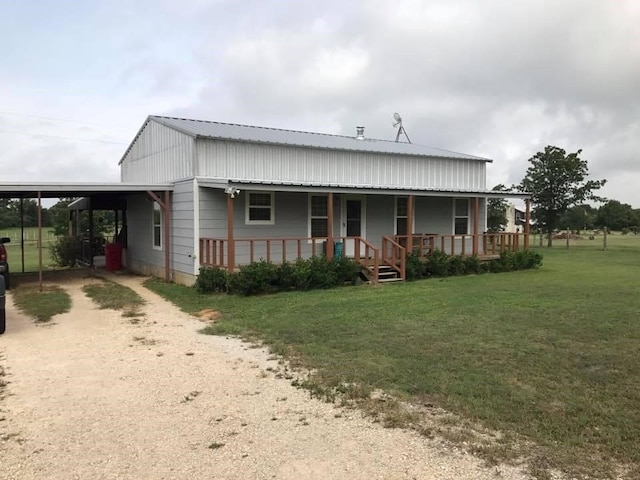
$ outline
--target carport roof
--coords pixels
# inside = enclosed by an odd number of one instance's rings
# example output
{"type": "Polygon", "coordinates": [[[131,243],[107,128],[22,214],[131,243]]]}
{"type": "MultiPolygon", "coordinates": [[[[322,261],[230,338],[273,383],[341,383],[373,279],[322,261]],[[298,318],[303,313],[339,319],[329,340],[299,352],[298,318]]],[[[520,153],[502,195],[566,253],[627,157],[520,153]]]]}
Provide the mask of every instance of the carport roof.
{"type": "Polygon", "coordinates": [[[120,195],[127,194],[151,191],[173,191],[173,184],[167,183],[146,184],[138,183],[110,182],[93,182],[89,183],[73,182],[50,182],[28,183],[0,182],[0,198],[37,198],[39,191],[42,198],[75,197],[86,197],[90,196],[114,194],[120,195]]]}

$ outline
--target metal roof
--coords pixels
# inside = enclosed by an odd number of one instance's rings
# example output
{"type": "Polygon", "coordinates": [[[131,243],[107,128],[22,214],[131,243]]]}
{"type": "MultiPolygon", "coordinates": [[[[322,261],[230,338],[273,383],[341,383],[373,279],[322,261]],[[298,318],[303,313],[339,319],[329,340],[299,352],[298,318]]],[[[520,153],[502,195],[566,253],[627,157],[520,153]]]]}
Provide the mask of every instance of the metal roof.
{"type": "Polygon", "coordinates": [[[422,145],[375,139],[359,139],[355,137],[253,126],[226,123],[151,115],[138,133],[137,137],[149,121],[154,121],[188,135],[196,137],[292,146],[296,146],[325,149],[403,155],[475,160],[487,162],[493,162],[490,159],[422,145]]]}
{"type": "Polygon", "coordinates": [[[90,183],[68,182],[46,182],[30,183],[0,182],[0,198],[36,198],[39,191],[42,198],[76,197],[109,194],[122,194],[151,191],[169,191],[173,190],[173,184],[168,183],[156,184],[127,183],[117,182],[94,182],[90,183]]]}

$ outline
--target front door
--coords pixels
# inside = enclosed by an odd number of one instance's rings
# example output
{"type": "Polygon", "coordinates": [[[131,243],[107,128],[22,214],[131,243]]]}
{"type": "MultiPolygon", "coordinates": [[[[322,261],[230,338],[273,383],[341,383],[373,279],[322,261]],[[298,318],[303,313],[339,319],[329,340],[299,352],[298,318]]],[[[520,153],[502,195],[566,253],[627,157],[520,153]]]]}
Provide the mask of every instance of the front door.
{"type": "MultiPolygon", "coordinates": [[[[342,236],[349,237],[365,237],[365,197],[359,196],[346,195],[343,197],[342,212],[342,236]]],[[[353,257],[355,253],[355,241],[347,239],[344,247],[345,255],[353,257]]],[[[364,254],[364,245],[361,243],[361,254],[364,254]]]]}

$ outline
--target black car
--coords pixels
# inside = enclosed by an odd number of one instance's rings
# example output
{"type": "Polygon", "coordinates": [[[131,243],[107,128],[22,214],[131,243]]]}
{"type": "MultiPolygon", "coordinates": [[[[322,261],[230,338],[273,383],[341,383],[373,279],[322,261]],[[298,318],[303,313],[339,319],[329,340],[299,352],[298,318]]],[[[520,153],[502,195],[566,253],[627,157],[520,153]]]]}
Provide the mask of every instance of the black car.
{"type": "Polygon", "coordinates": [[[10,276],[8,260],[6,249],[3,244],[10,242],[10,238],[4,237],[0,239],[0,274],[4,279],[4,285],[6,289],[10,289],[10,276]]]}
{"type": "Polygon", "coordinates": [[[4,277],[0,275],[0,334],[3,334],[5,332],[6,324],[5,301],[6,300],[5,295],[5,288],[4,277]]]}

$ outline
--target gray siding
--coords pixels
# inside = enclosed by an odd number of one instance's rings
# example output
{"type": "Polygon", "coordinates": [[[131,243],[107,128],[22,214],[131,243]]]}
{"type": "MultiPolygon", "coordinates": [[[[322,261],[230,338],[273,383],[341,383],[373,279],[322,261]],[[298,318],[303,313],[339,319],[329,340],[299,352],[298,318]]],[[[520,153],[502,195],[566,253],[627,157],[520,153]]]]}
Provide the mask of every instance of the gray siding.
{"type": "Polygon", "coordinates": [[[367,197],[366,239],[376,247],[382,247],[382,236],[393,236],[395,228],[395,196],[371,195],[367,197]]]}
{"type": "Polygon", "coordinates": [[[153,249],[152,224],[152,213],[153,203],[150,197],[145,193],[143,194],[130,196],[127,200],[127,227],[128,245],[127,250],[128,262],[140,262],[152,265],[164,265],[164,250],[153,249]]]}
{"type": "Polygon", "coordinates": [[[197,260],[197,252],[194,252],[194,214],[193,191],[193,182],[189,180],[187,181],[179,182],[175,184],[172,197],[171,220],[172,225],[171,232],[171,259],[172,269],[181,272],[192,274],[194,273],[194,264],[197,260]]]}
{"type": "MultiPolygon", "coordinates": [[[[194,271],[194,264],[197,260],[194,256],[193,202],[192,183],[188,181],[176,183],[171,199],[171,250],[170,267],[172,271],[193,275],[194,271]]],[[[153,230],[152,223],[153,201],[146,193],[130,196],[127,201],[128,245],[127,252],[128,261],[132,266],[141,265],[154,266],[164,269],[165,261],[165,254],[164,235],[162,249],[153,248],[153,230]]]]}
{"type": "Polygon", "coordinates": [[[193,176],[194,138],[151,120],[140,133],[133,143],[121,162],[121,182],[142,182],[147,183],[168,182],[193,176]]]}
{"type": "Polygon", "coordinates": [[[415,211],[414,215],[415,221],[415,225],[414,232],[422,234],[432,234],[449,235],[453,233],[453,203],[451,197],[415,197],[415,211]]]}
{"type": "Polygon", "coordinates": [[[390,154],[371,153],[295,147],[203,139],[198,139],[196,145],[198,160],[197,176],[224,178],[240,181],[281,182],[329,185],[393,188],[404,188],[476,191],[485,189],[486,163],[482,161],[444,158],[403,156],[390,154]]]}

